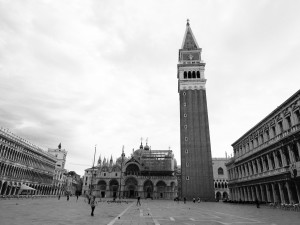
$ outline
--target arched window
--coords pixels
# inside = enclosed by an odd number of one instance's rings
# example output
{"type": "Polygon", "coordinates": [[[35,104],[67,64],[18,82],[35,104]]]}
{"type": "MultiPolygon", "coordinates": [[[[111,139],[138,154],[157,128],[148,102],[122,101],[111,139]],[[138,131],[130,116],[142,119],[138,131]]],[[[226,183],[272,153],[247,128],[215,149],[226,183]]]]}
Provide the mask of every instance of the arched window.
{"type": "Polygon", "coordinates": [[[194,70],[192,73],[192,78],[196,78],[196,74],[194,70]]]}
{"type": "Polygon", "coordinates": [[[224,173],[223,168],[219,167],[218,170],[218,175],[224,175],[224,173]]]}
{"type": "Polygon", "coordinates": [[[188,74],[188,78],[191,78],[192,74],[191,76],[191,71],[189,71],[188,74]]]}
{"type": "Polygon", "coordinates": [[[131,165],[128,165],[126,169],[126,173],[124,174],[129,175],[139,175],[140,171],[138,166],[134,164],[129,164],[131,165]]]}
{"type": "Polygon", "coordinates": [[[184,79],[187,79],[187,72],[185,70],[184,75],[184,79]]]}
{"type": "Polygon", "coordinates": [[[200,73],[201,72],[197,71],[197,78],[200,78],[200,73]]]}

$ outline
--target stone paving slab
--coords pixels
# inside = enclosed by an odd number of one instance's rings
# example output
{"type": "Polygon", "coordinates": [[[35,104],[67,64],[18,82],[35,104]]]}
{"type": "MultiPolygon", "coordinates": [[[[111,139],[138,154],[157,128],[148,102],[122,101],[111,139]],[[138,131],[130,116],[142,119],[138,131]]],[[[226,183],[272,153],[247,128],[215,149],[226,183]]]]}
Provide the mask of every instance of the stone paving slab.
{"type": "Polygon", "coordinates": [[[113,225],[166,225],[173,224],[194,225],[198,224],[209,225],[234,225],[239,224],[248,225],[296,225],[300,224],[300,212],[288,211],[273,209],[263,206],[259,210],[253,205],[239,205],[219,203],[195,203],[189,202],[186,204],[163,200],[142,200],[142,206],[136,206],[135,202],[125,203],[115,203],[99,202],[96,208],[94,217],[90,216],[91,211],[90,207],[82,197],[77,202],[75,197],[71,197],[69,202],[63,197],[59,200],[55,198],[29,199],[20,200],[16,199],[6,200],[0,200],[0,225],[61,225],[73,224],[80,225],[88,224],[91,225],[100,225],[104,224],[113,225]]]}

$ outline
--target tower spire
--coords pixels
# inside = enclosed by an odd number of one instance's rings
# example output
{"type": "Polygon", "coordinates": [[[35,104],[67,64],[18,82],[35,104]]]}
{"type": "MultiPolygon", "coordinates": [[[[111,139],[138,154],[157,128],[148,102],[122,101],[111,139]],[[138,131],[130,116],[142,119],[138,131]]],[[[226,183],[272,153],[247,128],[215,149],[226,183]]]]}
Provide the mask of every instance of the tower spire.
{"type": "Polygon", "coordinates": [[[181,49],[188,50],[199,49],[199,47],[195,38],[192,31],[190,26],[189,19],[187,19],[186,29],[182,45],[181,49]]]}

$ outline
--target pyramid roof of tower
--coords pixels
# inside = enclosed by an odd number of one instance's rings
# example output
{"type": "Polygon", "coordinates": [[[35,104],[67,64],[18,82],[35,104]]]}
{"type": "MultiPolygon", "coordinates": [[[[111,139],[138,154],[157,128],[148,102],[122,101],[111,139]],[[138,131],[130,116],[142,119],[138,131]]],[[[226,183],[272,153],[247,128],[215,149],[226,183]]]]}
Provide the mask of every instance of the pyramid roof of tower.
{"type": "Polygon", "coordinates": [[[195,38],[191,29],[189,22],[187,22],[186,29],[181,49],[188,50],[199,49],[199,47],[195,38]]]}

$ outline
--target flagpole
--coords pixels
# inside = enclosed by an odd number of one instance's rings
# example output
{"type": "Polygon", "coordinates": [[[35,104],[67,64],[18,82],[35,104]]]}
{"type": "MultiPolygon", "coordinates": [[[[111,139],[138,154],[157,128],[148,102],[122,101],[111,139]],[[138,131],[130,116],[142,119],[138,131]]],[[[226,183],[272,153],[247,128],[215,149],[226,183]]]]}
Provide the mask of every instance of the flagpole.
{"type": "Polygon", "coordinates": [[[121,186],[122,178],[122,171],[123,167],[122,169],[124,156],[125,155],[124,152],[124,144],[122,148],[121,163],[121,172],[120,177],[119,192],[119,200],[121,197],[121,192],[122,184],[121,186]]]}
{"type": "Polygon", "coordinates": [[[94,157],[92,169],[92,175],[91,182],[90,195],[92,195],[93,180],[94,175],[93,171],[94,173],[94,166],[95,160],[96,148],[96,144],[95,146],[94,157]]]}

